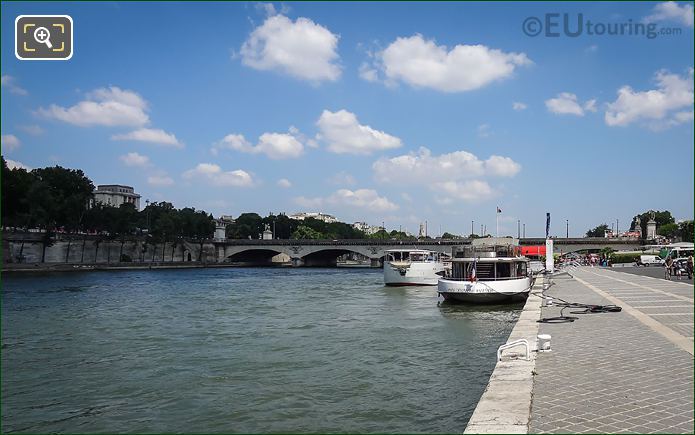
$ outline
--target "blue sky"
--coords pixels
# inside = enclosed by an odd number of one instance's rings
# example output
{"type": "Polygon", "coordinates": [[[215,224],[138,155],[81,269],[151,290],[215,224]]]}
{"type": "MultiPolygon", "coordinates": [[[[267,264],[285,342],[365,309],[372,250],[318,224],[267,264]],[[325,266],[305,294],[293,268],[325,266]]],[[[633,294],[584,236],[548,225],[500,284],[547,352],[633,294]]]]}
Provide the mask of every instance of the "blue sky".
{"type": "Polygon", "coordinates": [[[82,169],[97,184],[128,184],[150,201],[167,201],[220,214],[323,211],[348,222],[361,221],[414,231],[427,219],[430,235],[445,231],[467,235],[472,221],[495,233],[495,206],[501,207],[500,234],[516,234],[517,219],[526,224],[526,236],[543,236],[546,212],[553,214],[552,234],[564,235],[566,218],[573,236],[604,222],[625,229],[634,215],[648,209],[669,209],[678,220],[693,218],[693,3],[491,3],[42,3],[2,2],[2,154],[12,162],[34,168],[57,164],[82,169]],[[74,56],[68,61],[20,61],[14,57],[14,19],[21,14],[69,14],[74,22],[74,56]],[[582,36],[528,36],[521,30],[525,19],[557,12],[585,22],[582,36]],[[586,23],[648,23],[681,33],[648,38],[643,35],[588,35],[586,23]]]}

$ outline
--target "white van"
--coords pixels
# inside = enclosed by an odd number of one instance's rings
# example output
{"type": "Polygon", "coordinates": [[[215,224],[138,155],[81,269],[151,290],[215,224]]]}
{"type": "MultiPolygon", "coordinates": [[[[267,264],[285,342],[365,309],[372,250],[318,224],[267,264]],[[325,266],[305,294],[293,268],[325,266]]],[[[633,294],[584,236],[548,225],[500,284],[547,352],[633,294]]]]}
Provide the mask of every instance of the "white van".
{"type": "Polygon", "coordinates": [[[660,266],[664,264],[665,260],[660,258],[658,255],[641,255],[639,259],[638,265],[641,265],[646,267],[649,266],[660,266]]]}

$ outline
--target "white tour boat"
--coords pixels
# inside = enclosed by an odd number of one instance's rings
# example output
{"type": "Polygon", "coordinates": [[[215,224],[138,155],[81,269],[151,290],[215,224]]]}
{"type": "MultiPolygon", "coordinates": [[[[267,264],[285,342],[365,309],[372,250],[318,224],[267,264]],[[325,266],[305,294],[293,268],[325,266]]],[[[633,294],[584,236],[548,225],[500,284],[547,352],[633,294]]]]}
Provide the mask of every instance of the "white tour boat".
{"type": "Polygon", "coordinates": [[[444,261],[445,254],[427,250],[411,249],[394,249],[385,251],[386,256],[383,269],[384,273],[384,281],[386,285],[396,286],[417,285],[437,285],[438,279],[444,276],[446,268],[444,261]]]}
{"type": "Polygon", "coordinates": [[[519,247],[511,245],[472,246],[458,247],[453,249],[451,276],[438,280],[438,293],[443,296],[446,301],[474,303],[494,303],[524,301],[529,295],[533,279],[529,266],[529,259],[520,255],[519,247]]]}

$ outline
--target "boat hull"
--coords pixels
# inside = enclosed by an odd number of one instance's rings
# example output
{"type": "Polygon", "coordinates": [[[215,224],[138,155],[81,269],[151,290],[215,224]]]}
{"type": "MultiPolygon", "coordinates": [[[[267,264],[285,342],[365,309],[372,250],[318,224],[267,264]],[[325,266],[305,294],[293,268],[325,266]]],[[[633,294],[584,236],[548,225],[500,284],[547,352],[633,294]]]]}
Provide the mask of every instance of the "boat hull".
{"type": "Polygon", "coordinates": [[[529,295],[532,282],[530,277],[498,281],[462,281],[456,280],[440,279],[438,283],[438,293],[444,297],[445,301],[454,302],[484,304],[515,302],[521,302],[527,299],[529,295]]]}
{"type": "Polygon", "coordinates": [[[438,284],[438,280],[442,277],[436,273],[443,273],[445,269],[443,263],[433,262],[413,263],[387,262],[384,265],[384,283],[388,286],[406,286],[413,285],[434,286],[438,284]]]}

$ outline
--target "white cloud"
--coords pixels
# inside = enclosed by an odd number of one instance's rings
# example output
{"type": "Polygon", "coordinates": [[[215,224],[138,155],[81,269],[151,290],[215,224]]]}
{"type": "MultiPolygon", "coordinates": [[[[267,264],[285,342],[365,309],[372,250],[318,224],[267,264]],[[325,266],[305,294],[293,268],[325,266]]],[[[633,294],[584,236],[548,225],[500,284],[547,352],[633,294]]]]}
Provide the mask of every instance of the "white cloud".
{"type": "Polygon", "coordinates": [[[405,184],[418,184],[424,179],[441,182],[486,176],[514,177],[520,170],[521,166],[510,158],[493,155],[486,160],[482,160],[473,154],[465,151],[458,151],[433,157],[429,149],[423,147],[416,153],[412,153],[391,158],[382,158],[376,161],[372,166],[376,179],[381,182],[405,184]]]}
{"type": "Polygon", "coordinates": [[[521,102],[513,102],[513,104],[512,106],[514,110],[519,111],[527,109],[527,105],[521,102]]]}
{"type": "Polygon", "coordinates": [[[258,70],[273,70],[282,72],[300,79],[316,82],[337,80],[341,74],[341,69],[337,63],[339,56],[337,51],[338,35],[333,34],[326,28],[307,18],[299,18],[294,22],[285,16],[281,15],[275,15],[267,18],[262,25],[254,29],[248,38],[243,44],[240,51],[243,64],[258,70]]]}
{"type": "Polygon", "coordinates": [[[665,70],[658,71],[654,77],[658,88],[646,91],[635,91],[629,86],[623,86],[618,91],[618,98],[613,102],[608,104],[605,116],[605,123],[610,126],[625,126],[637,121],[647,120],[647,126],[653,129],[660,129],[665,128],[692,120],[692,108],[694,99],[693,88],[693,69],[690,68],[687,76],[682,77],[676,74],[672,74],[665,70]]]}
{"type": "Polygon", "coordinates": [[[21,125],[17,127],[23,131],[33,136],[38,136],[44,133],[44,130],[38,125],[21,125]]]}
{"type": "Polygon", "coordinates": [[[328,144],[328,150],[335,153],[343,153],[367,155],[375,151],[397,148],[402,145],[401,140],[382,131],[376,130],[369,126],[359,124],[356,114],[343,110],[334,113],[324,109],[317,123],[320,132],[317,137],[328,144]]]}
{"type": "Polygon", "coordinates": [[[477,131],[478,137],[483,138],[489,137],[491,134],[490,128],[489,124],[485,123],[478,126],[477,131]]]}
{"type": "Polygon", "coordinates": [[[485,167],[487,174],[494,176],[505,177],[511,177],[517,174],[521,169],[521,165],[513,161],[512,158],[493,155],[485,161],[485,167]]]}
{"type": "Polygon", "coordinates": [[[0,82],[2,87],[6,87],[10,93],[18,95],[27,95],[29,92],[15,84],[16,82],[15,78],[9,75],[2,75],[0,78],[0,82]]]}
{"type": "Polygon", "coordinates": [[[558,94],[556,98],[552,98],[545,101],[545,105],[550,112],[557,114],[568,114],[580,116],[584,116],[584,110],[577,100],[577,96],[572,93],[564,92],[559,94],[558,94]]]}
{"type": "Polygon", "coordinates": [[[293,185],[292,184],[288,179],[284,178],[280,179],[277,182],[278,187],[285,188],[289,188],[293,185]]]}
{"type": "Polygon", "coordinates": [[[174,180],[171,177],[162,174],[156,175],[148,176],[147,181],[149,185],[159,187],[165,187],[170,186],[174,184],[174,180]]]}
{"type": "Polygon", "coordinates": [[[211,150],[213,155],[217,155],[220,149],[225,149],[254,154],[262,153],[272,159],[283,159],[296,158],[302,155],[304,151],[304,145],[295,134],[300,135],[299,131],[295,128],[290,128],[291,133],[265,133],[260,136],[256,145],[252,145],[242,134],[230,134],[226,136],[220,141],[214,144],[211,150]]]}
{"type": "Polygon", "coordinates": [[[597,100],[596,99],[592,99],[585,102],[583,108],[586,111],[593,112],[597,112],[597,109],[596,104],[597,100]]]}
{"type": "Polygon", "coordinates": [[[0,145],[2,146],[2,150],[10,152],[19,147],[21,142],[17,137],[11,134],[0,135],[0,145]]]}
{"type": "Polygon", "coordinates": [[[446,92],[462,92],[477,89],[496,81],[510,77],[517,67],[533,64],[524,53],[508,53],[482,45],[457,45],[450,49],[443,45],[437,45],[433,39],[427,40],[419,34],[409,37],[399,37],[384,50],[375,54],[373,65],[361,68],[361,76],[369,80],[375,78],[371,71],[379,70],[387,84],[401,82],[417,87],[428,88],[446,92]]]}
{"type": "Polygon", "coordinates": [[[308,208],[318,208],[326,205],[337,206],[342,206],[354,208],[360,208],[374,212],[394,211],[400,207],[385,197],[379,196],[378,192],[372,189],[360,189],[354,190],[344,189],[340,189],[325,198],[318,197],[314,198],[307,198],[302,196],[294,198],[294,202],[303,207],[308,208]]]}
{"type": "Polygon", "coordinates": [[[265,154],[272,159],[281,159],[294,158],[298,157],[302,154],[304,149],[303,144],[290,134],[272,133],[265,133],[259,137],[259,141],[255,148],[256,152],[260,152],[265,154]]]}
{"type": "Polygon", "coordinates": [[[119,157],[122,162],[127,166],[134,167],[146,167],[150,165],[149,157],[145,156],[146,155],[141,155],[136,152],[131,152],[126,154],[119,157]]]}
{"type": "Polygon", "coordinates": [[[469,180],[464,182],[447,181],[447,182],[436,183],[434,187],[439,192],[447,195],[448,197],[440,198],[440,202],[444,204],[451,204],[455,199],[472,202],[487,200],[496,197],[497,193],[487,182],[479,180],[469,180]]]}
{"type": "Polygon", "coordinates": [[[349,186],[354,185],[357,183],[356,179],[350,174],[345,171],[341,171],[334,174],[329,180],[332,184],[341,185],[345,185],[349,186]]]}
{"type": "Polygon", "coordinates": [[[116,87],[98,89],[86,95],[86,99],[73,106],[66,108],[53,104],[46,109],[40,107],[37,112],[41,116],[58,120],[82,127],[98,125],[107,126],[142,126],[149,123],[149,117],[146,112],[148,106],[146,101],[134,91],[124,90],[116,87]]]}
{"type": "Polygon", "coordinates": [[[124,134],[120,134],[111,136],[111,140],[130,141],[135,141],[146,142],[179,148],[183,148],[184,144],[180,143],[174,134],[168,133],[161,129],[143,128],[124,134]]]}
{"type": "Polygon", "coordinates": [[[643,21],[648,22],[671,21],[677,22],[683,24],[688,27],[693,27],[693,5],[688,3],[681,3],[682,7],[675,1],[658,3],[654,8],[651,15],[645,17],[643,21]]]}
{"type": "Polygon", "coordinates": [[[365,62],[360,65],[359,70],[359,77],[366,81],[370,82],[374,82],[378,81],[378,71],[365,62]]]}
{"type": "Polygon", "coordinates": [[[5,159],[8,168],[11,169],[24,169],[28,171],[32,170],[32,168],[20,162],[9,159],[5,159]]]}
{"type": "Polygon", "coordinates": [[[241,170],[227,171],[223,171],[219,165],[210,163],[200,163],[195,168],[188,170],[183,173],[183,178],[188,180],[199,179],[205,180],[214,186],[227,187],[227,186],[236,187],[248,187],[254,184],[252,177],[248,172],[241,170]]]}

